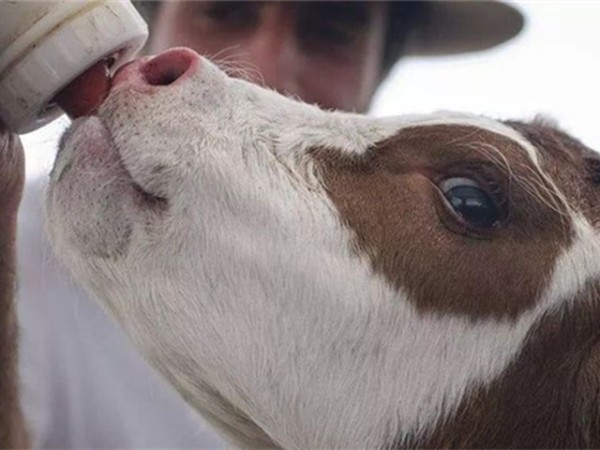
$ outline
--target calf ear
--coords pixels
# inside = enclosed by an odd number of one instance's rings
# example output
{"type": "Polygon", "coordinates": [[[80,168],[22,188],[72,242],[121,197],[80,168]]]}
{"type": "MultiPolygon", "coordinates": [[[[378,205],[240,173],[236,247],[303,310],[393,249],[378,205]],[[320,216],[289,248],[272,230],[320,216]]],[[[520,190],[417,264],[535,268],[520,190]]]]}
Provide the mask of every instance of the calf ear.
{"type": "Polygon", "coordinates": [[[596,341],[584,359],[577,375],[576,384],[576,394],[574,399],[572,423],[580,442],[578,442],[579,446],[587,448],[600,448],[600,341],[596,341]]]}

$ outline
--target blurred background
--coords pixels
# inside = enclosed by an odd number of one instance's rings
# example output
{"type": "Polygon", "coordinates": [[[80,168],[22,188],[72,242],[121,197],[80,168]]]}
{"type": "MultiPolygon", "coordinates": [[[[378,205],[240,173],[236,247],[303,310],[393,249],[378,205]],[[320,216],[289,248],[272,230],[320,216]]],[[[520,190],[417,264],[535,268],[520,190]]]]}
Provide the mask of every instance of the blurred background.
{"type": "Polygon", "coordinates": [[[411,112],[429,112],[439,109],[446,109],[479,113],[496,118],[529,119],[540,113],[556,119],[563,129],[574,134],[588,145],[600,151],[600,125],[597,114],[600,98],[600,0],[531,0],[508,2],[523,12],[526,18],[526,29],[516,38],[493,50],[461,57],[447,57],[432,59],[408,58],[398,65],[377,95],[372,112],[377,115],[388,115],[411,112]]]}
{"type": "MultiPolygon", "coordinates": [[[[382,116],[443,110],[463,111],[483,114],[494,118],[530,119],[539,114],[555,119],[562,128],[579,138],[590,147],[600,151],[600,125],[598,111],[600,107],[600,0],[565,0],[559,1],[531,0],[509,2],[526,14],[527,27],[519,37],[494,50],[461,57],[447,57],[431,59],[407,58],[397,65],[376,96],[372,109],[374,115],[382,116]]],[[[27,159],[27,178],[42,176],[48,173],[52,165],[58,138],[69,121],[63,118],[47,127],[24,137],[27,159]]]]}

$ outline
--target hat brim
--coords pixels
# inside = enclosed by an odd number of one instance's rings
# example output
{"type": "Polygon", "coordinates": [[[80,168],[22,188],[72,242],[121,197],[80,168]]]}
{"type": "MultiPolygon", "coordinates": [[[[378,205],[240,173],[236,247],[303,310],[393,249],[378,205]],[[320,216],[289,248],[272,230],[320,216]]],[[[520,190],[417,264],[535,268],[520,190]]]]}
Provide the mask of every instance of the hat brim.
{"type": "Polygon", "coordinates": [[[429,1],[424,22],[415,32],[408,42],[404,54],[414,56],[434,56],[451,55],[485,50],[507,41],[516,36],[523,28],[525,23],[524,16],[512,6],[496,1],[429,1]]]}

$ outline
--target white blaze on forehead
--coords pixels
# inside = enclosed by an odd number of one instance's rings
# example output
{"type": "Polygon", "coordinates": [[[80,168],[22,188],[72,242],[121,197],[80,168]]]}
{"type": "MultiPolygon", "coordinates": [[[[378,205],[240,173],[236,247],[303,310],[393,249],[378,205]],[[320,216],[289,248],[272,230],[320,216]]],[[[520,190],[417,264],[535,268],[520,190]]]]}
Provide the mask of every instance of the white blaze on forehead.
{"type": "MultiPolygon", "coordinates": [[[[276,118],[272,123],[277,123],[281,134],[277,138],[282,147],[288,149],[301,150],[319,147],[338,150],[345,154],[361,155],[370,149],[379,142],[392,137],[404,129],[424,126],[447,125],[466,126],[473,127],[503,136],[519,145],[539,171],[540,167],[539,152],[523,135],[513,128],[501,122],[481,116],[451,112],[442,112],[431,114],[416,114],[385,118],[373,118],[360,115],[339,112],[325,113],[308,105],[291,104],[295,108],[304,108],[309,113],[301,124],[292,128],[285,126],[285,120],[278,121],[276,118]]],[[[281,100],[278,95],[276,101],[281,100]]]]}
{"type": "Polygon", "coordinates": [[[569,300],[575,297],[576,293],[584,289],[587,283],[600,277],[600,232],[592,226],[588,220],[581,214],[571,212],[570,214],[574,237],[573,242],[569,249],[560,256],[555,267],[553,276],[546,289],[545,297],[556,306],[563,300],[569,300]]]}
{"type": "Polygon", "coordinates": [[[506,125],[501,122],[482,116],[451,112],[441,112],[427,116],[411,118],[409,123],[403,124],[401,128],[405,128],[408,126],[423,126],[446,125],[471,126],[501,135],[513,141],[517,144],[524,150],[531,161],[539,170],[539,158],[537,149],[520,133],[513,128],[506,125]]]}

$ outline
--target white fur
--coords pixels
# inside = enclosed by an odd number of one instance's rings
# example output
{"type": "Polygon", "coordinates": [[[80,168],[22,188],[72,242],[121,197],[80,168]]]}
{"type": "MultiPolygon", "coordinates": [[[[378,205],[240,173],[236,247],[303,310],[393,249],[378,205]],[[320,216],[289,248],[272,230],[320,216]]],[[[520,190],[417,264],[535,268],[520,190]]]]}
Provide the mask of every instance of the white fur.
{"type": "MultiPolygon", "coordinates": [[[[351,236],[314,172],[307,149],[325,147],[357,154],[404,128],[444,123],[469,125],[502,134],[519,144],[539,168],[538,154],[522,136],[500,123],[477,117],[451,114],[380,119],[340,113],[327,113],[240,81],[229,79],[205,62],[202,71],[184,84],[172,86],[151,97],[132,91],[116,92],[105,104],[100,118],[80,123],[58,160],[48,198],[49,229],[57,252],[78,280],[102,301],[144,354],[199,411],[215,411],[217,406],[206,404],[209,389],[216,391],[248,416],[283,448],[347,447],[364,448],[385,446],[397,435],[420,435],[456,409],[467,391],[495,380],[517,355],[534,323],[546,312],[563,304],[600,272],[599,236],[584,219],[572,213],[578,236],[558,261],[546,293],[536,307],[514,321],[489,319],[474,322],[464,317],[419,313],[403,292],[397,292],[382,277],[375,275],[367,258],[356,255],[351,236]],[[123,168],[146,190],[168,198],[171,206],[166,214],[135,206],[130,189],[123,187],[123,168]],[[94,167],[93,156],[85,157],[86,143],[107,129],[112,137],[104,166],[94,167]],[[111,239],[129,240],[126,251],[99,255],[111,239]],[[66,162],[79,157],[88,165],[62,172],[66,162]],[[93,175],[97,183],[93,189],[84,187],[93,175]],[[123,163],[116,162],[117,149],[123,163]]],[[[228,434],[231,443],[245,443],[243,435],[228,434]]]]}

